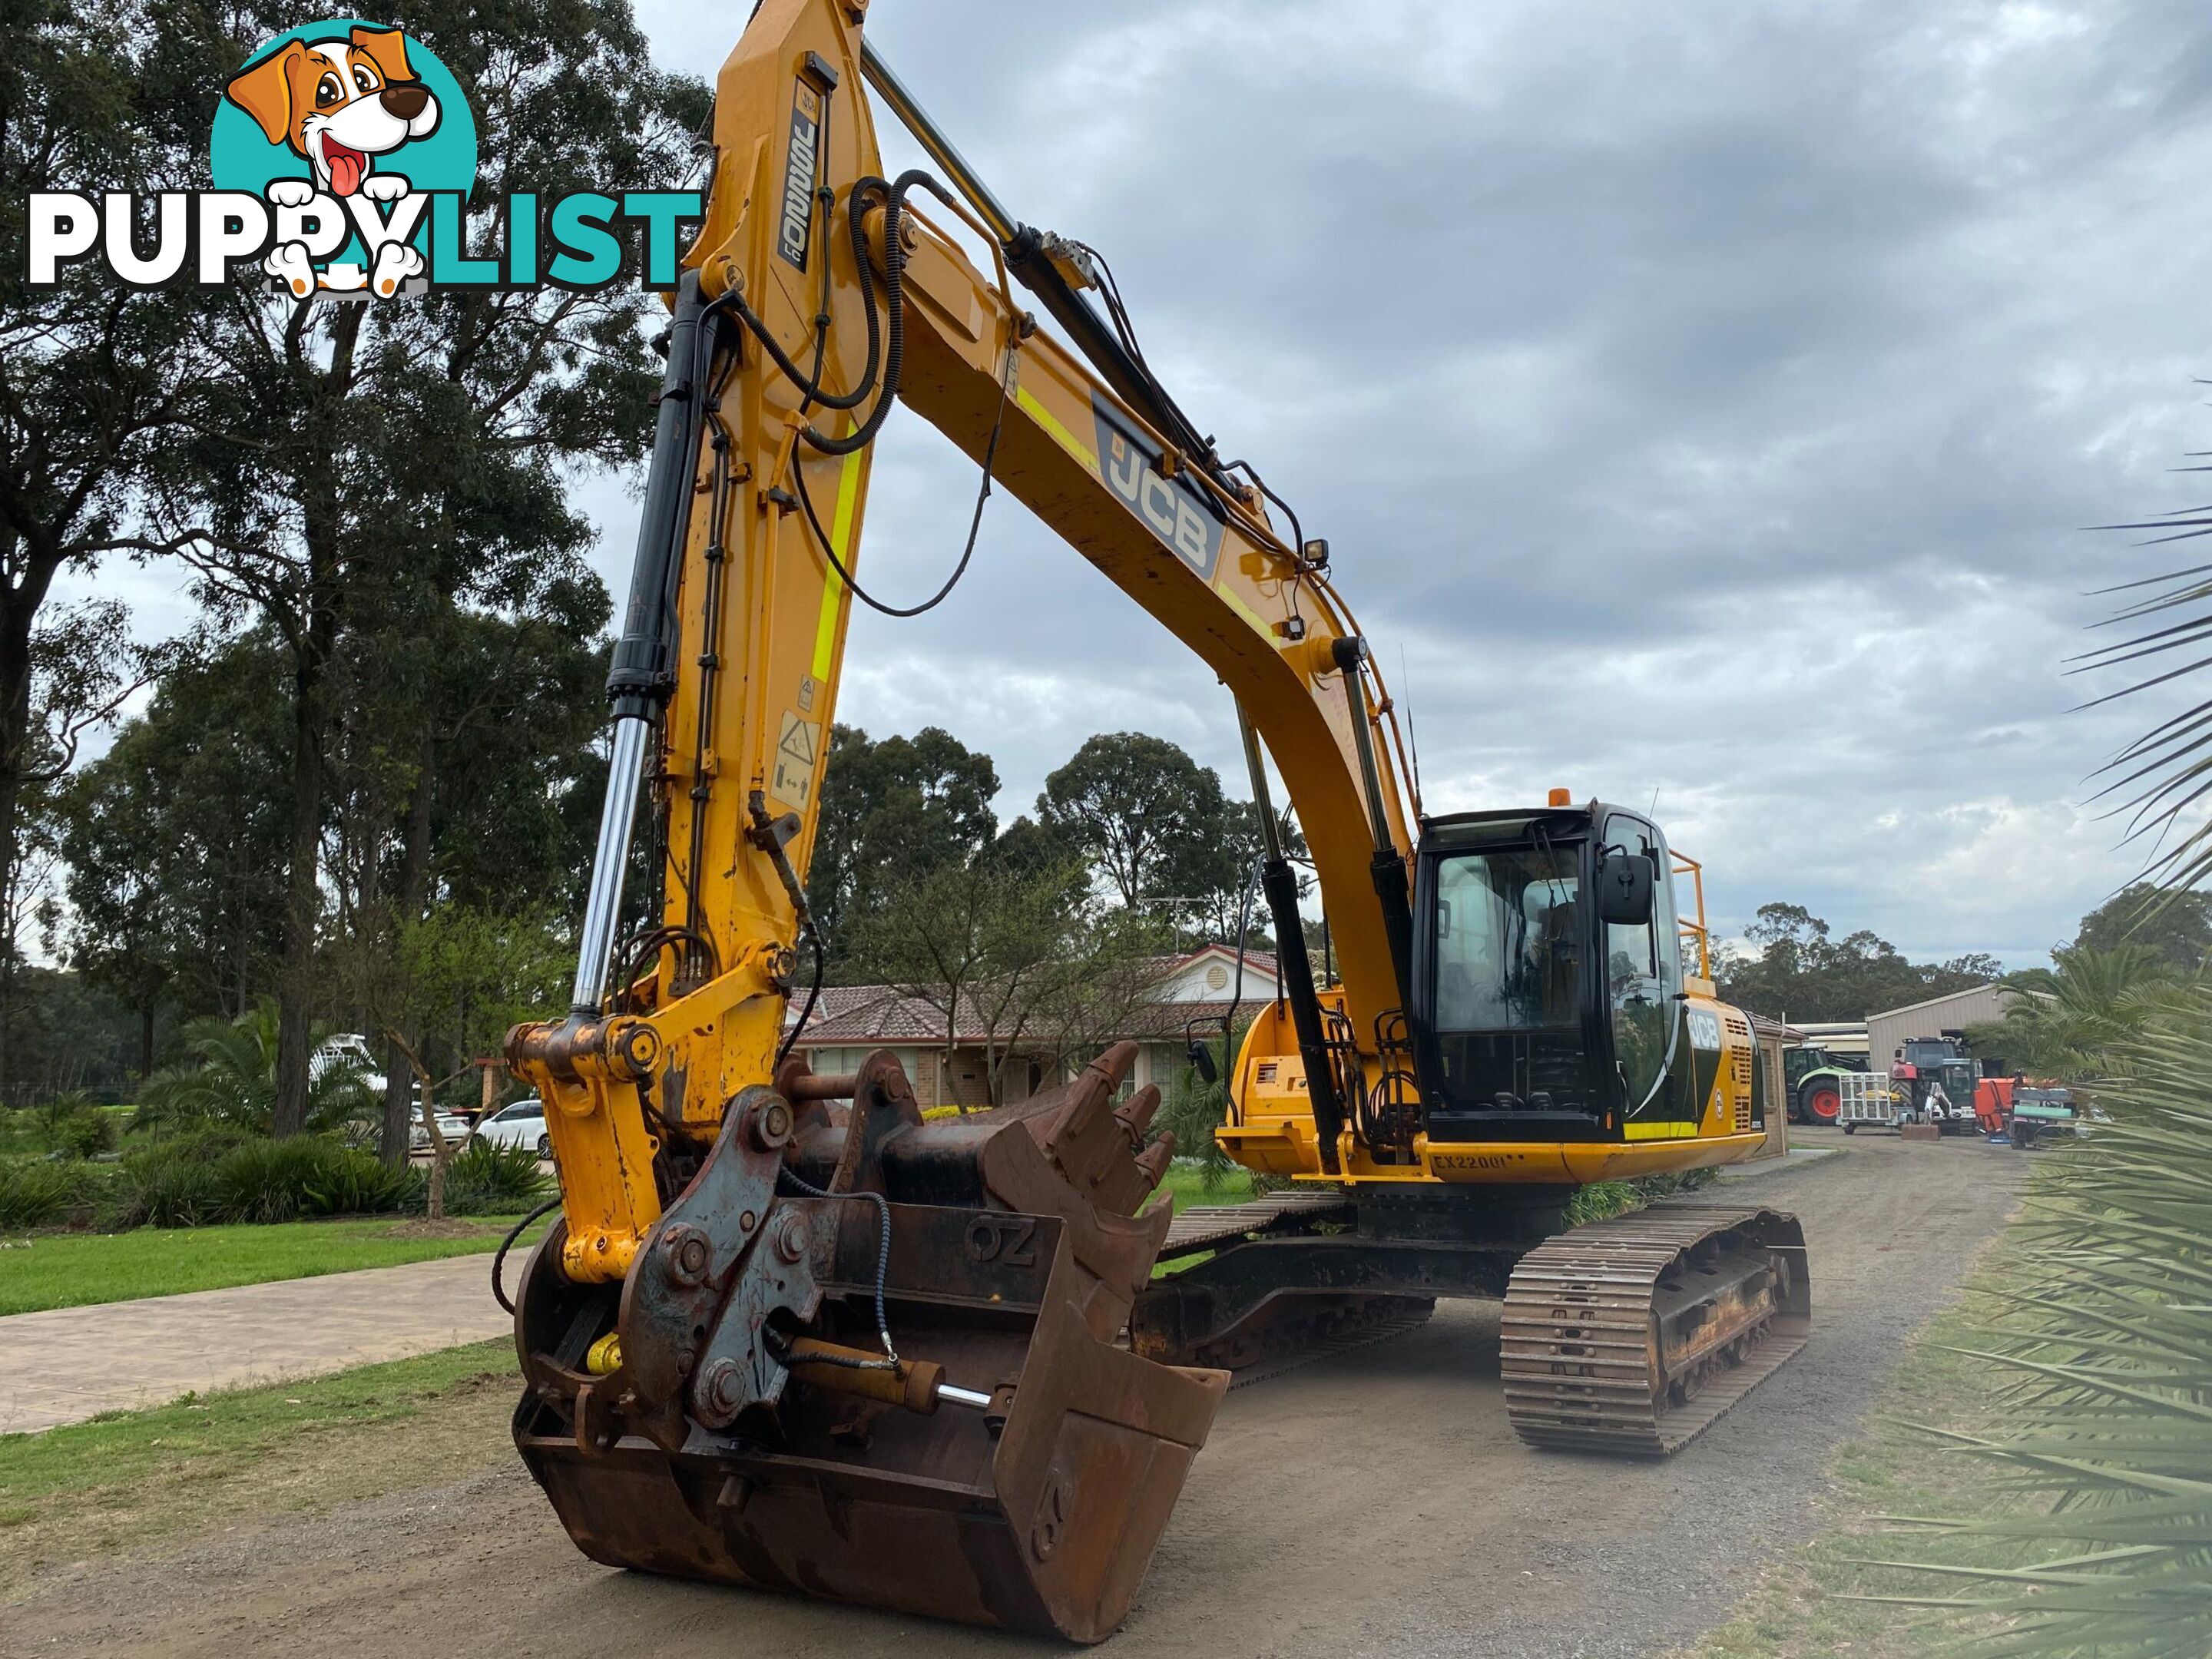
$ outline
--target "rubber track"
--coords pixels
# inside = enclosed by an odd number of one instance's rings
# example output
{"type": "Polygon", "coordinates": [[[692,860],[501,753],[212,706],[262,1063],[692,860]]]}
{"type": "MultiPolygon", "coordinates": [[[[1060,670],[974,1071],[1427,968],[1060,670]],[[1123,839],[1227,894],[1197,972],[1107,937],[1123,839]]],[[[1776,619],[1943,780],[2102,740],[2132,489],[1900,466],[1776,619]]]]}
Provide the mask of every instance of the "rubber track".
{"type": "Polygon", "coordinates": [[[1657,1457],[1677,1451],[1799,1351],[1809,1334],[1809,1315],[1785,1310],[1769,1318],[1739,1355],[1705,1369],[1685,1401],[1668,1405],[1667,1379],[1659,1374],[1653,1312],[1662,1274],[1701,1243],[1748,1225],[1767,1234],[1800,1287],[1798,1304],[1804,1308],[1802,1238],[1794,1218],[1773,1211],[1664,1205],[1572,1231],[1547,1242],[1516,1265],[1501,1316],[1501,1373],[1510,1420],[1523,1441],[1540,1447],[1657,1457]]]}

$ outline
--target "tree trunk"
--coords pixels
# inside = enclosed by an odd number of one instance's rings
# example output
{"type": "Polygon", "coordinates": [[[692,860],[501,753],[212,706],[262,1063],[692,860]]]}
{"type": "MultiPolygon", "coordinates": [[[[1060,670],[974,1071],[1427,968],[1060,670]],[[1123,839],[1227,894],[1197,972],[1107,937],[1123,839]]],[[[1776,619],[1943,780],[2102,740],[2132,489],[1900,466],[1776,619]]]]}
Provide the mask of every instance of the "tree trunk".
{"type": "Polygon", "coordinates": [[[426,1190],[426,1218],[434,1222],[443,1220],[447,1171],[453,1149],[440,1130],[434,1103],[434,1087],[426,1069],[419,1072],[422,1097],[419,1109],[433,1155],[426,1190]]]}
{"type": "Polygon", "coordinates": [[[0,1091],[11,1084],[16,957],[15,885],[20,865],[21,806],[31,710],[32,673],[29,647],[32,622],[48,582],[38,578],[41,567],[35,562],[21,587],[0,587],[0,915],[5,917],[5,938],[0,938],[0,1091]]]}
{"type": "Polygon", "coordinates": [[[283,955],[279,977],[276,1091],[271,1133],[279,1139],[305,1129],[313,981],[320,914],[319,849],[325,778],[324,744],[325,655],[314,650],[313,641],[323,629],[320,617],[313,620],[295,673],[290,814],[287,846],[287,878],[283,955]]]}
{"type": "Polygon", "coordinates": [[[389,1044],[384,1084],[384,1100],[379,1143],[381,1161],[394,1167],[404,1166],[409,1156],[409,1129],[413,1109],[412,1095],[413,1073],[398,1046],[389,1044]]]}
{"type": "Polygon", "coordinates": [[[431,1221],[443,1220],[447,1170],[453,1149],[439,1129],[435,1103],[436,1084],[418,1053],[395,1028],[387,1027],[383,1030],[386,1042],[403,1056],[420,1089],[418,1107],[433,1158],[426,1188],[426,1218],[431,1221]]]}
{"type": "MultiPolygon", "coordinates": [[[[399,884],[392,914],[395,926],[392,944],[397,948],[396,927],[421,919],[427,896],[434,787],[434,744],[426,735],[410,796],[399,884]]],[[[405,1032],[405,1047],[397,1041],[389,1044],[381,1142],[383,1161],[397,1166],[406,1162],[412,1073],[407,1050],[420,1044],[420,1030],[411,1025],[405,1032]]]]}
{"type": "Polygon", "coordinates": [[[288,836],[284,938],[278,988],[279,1015],[273,1133],[279,1139],[304,1129],[308,1084],[309,1030],[320,911],[319,847],[325,806],[328,726],[328,672],[337,643],[344,568],[337,452],[351,386],[352,362],[364,307],[349,307],[333,329],[330,366],[321,377],[320,395],[309,412],[310,445],[301,481],[306,574],[296,634],[293,638],[295,695],[290,814],[288,836]]]}
{"type": "Polygon", "coordinates": [[[150,1000],[139,1009],[140,1021],[137,1076],[142,1081],[150,1074],[154,1063],[157,1004],[150,1000]]]}

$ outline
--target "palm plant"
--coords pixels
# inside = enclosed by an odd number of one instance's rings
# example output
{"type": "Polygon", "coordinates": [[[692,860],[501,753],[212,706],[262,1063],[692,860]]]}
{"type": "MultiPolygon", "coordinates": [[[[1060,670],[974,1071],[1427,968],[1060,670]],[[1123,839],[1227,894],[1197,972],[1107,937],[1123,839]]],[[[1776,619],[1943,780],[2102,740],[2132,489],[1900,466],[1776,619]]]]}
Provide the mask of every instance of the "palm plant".
{"type": "Polygon", "coordinates": [[[2016,1237],[1996,1317],[1972,1352],[2013,1379],[1999,1401],[2007,1430],[2001,1437],[1945,1436],[2000,1471],[1996,1512],[1969,1520],[1908,1523],[2008,1548],[2016,1566],[1910,1564],[1965,1582],[1965,1594],[1918,1598],[1980,1627],[1971,1645],[1989,1656],[2099,1655],[2100,1659],[2196,1659],[2212,1651],[2212,992],[2190,991],[2178,1018],[2159,1020],[2118,1046],[2123,1076],[2107,1097],[2119,1109],[2085,1146],[2043,1165],[2016,1237]]]}
{"type": "MultiPolygon", "coordinates": [[[[2212,793],[2212,698],[2196,702],[2156,725],[2119,751],[2096,775],[2106,780],[2094,799],[2106,800],[2126,823],[2129,839],[2144,841],[2153,851],[2147,876],[2173,890],[2199,885],[2212,875],[2212,822],[2197,810],[2212,793]]],[[[2092,701],[2090,707],[2154,690],[2212,666],[2212,657],[2197,654],[2212,641],[2212,565],[2201,564],[2116,586],[2104,592],[2131,596],[2102,626],[2141,630],[2075,658],[2070,672],[2088,673],[2125,667],[2147,676],[2092,701]]],[[[2154,545],[2212,535],[2212,505],[2105,528],[2154,531],[2154,545]]]]}
{"type": "Polygon", "coordinates": [[[2185,994],[2186,983],[2153,947],[2130,941],[2103,951],[2079,945],[2054,953],[2054,967],[2014,973],[2002,982],[2019,994],[1994,1036],[2006,1054],[2030,1071],[2081,1083],[2113,1075],[2122,1050],[2171,1008],[2175,995],[2185,994]]]}
{"type": "MultiPolygon", "coordinates": [[[[234,1020],[204,1018],[187,1023],[179,1033],[192,1060],[155,1072],[141,1085],[133,1129],[171,1133],[196,1128],[228,1128],[260,1135],[269,1134],[275,1102],[277,1005],[266,998],[234,1020]]],[[[328,1132],[357,1121],[378,1108],[369,1091],[349,1068],[333,1065],[311,1079],[306,1124],[311,1133],[328,1132]]],[[[310,1043],[319,1048],[329,1034],[319,1026],[310,1032],[310,1043]]]]}
{"type": "MultiPolygon", "coordinates": [[[[1941,1534],[2013,1550],[2020,1565],[1898,1564],[1961,1580],[1967,1593],[1920,1600],[1968,1620],[1971,1646],[1991,1656],[2098,1656],[2098,1659],[2197,1659],[2212,1651],[2212,986],[2160,978],[2126,942],[2110,952],[2075,947],[2045,974],[2014,977],[2030,1006],[2010,1011],[2004,1029],[2112,1080],[2100,1096],[2114,1111],[2087,1146],[2043,1164],[2006,1263],[2010,1285],[1976,1355],[2009,1376],[2003,1436],[1946,1436],[1998,1469],[2001,1504],[1983,1517],[1917,1523],[1941,1534]]],[[[2172,892],[2212,879],[2212,700],[2200,700],[2154,726],[2101,769],[2099,795],[2149,849],[2147,877],[2172,892]]],[[[2155,691],[2212,666],[2212,565],[2200,565],[2107,589],[2131,598],[2106,624],[2136,631],[2075,660],[2075,673],[2125,668],[2143,676],[2094,703],[2155,691]]],[[[2212,505],[2112,528],[2150,530],[2160,544],[2212,535],[2212,505]]]]}

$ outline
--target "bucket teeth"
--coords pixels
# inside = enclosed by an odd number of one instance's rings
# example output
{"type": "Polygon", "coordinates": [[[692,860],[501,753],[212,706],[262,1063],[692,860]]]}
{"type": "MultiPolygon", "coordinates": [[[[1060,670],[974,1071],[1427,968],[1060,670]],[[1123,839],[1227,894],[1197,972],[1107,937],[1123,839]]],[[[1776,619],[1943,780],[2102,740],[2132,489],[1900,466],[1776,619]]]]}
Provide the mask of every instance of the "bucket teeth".
{"type": "Polygon", "coordinates": [[[1149,1085],[1137,1093],[1115,1113],[1115,1116],[1127,1133],[1132,1148],[1141,1146],[1160,1103],[1160,1093],[1157,1085],[1149,1085]]]}
{"type": "Polygon", "coordinates": [[[1115,1045],[1091,1064],[1038,1121],[1044,1151],[1068,1182],[1105,1211],[1121,1216],[1133,1215],[1166,1166],[1148,1164],[1137,1155],[1159,1100],[1158,1090],[1149,1086],[1117,1109],[1113,1098],[1134,1064],[1138,1045],[1127,1042],[1115,1045]]]}
{"type": "Polygon", "coordinates": [[[1164,1176],[1171,1160],[1176,1143],[1172,1132],[1164,1131],[1135,1160],[1136,1167],[1146,1183],[1147,1190],[1156,1186],[1164,1176]]]}
{"type": "Polygon", "coordinates": [[[1133,1066],[1138,1046],[1131,1041],[1114,1045],[1091,1064],[1068,1088],[1066,1103],[1046,1146],[1048,1152],[1056,1152],[1060,1146],[1081,1141],[1108,1110],[1113,1097],[1133,1066]]]}

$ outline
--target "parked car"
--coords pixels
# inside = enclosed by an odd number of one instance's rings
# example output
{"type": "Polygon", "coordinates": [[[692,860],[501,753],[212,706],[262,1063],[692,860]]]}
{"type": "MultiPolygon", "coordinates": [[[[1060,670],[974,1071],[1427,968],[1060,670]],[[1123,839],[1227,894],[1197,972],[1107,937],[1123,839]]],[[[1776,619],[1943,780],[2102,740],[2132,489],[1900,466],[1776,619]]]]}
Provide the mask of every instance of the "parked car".
{"type": "MultiPolygon", "coordinates": [[[[436,1113],[437,1126],[441,1138],[447,1142],[449,1150],[457,1151],[471,1135],[472,1127],[467,1119],[456,1114],[441,1110],[436,1113]]],[[[428,1133],[422,1122],[418,1109],[410,1121],[409,1144],[410,1152],[428,1153],[432,1151],[428,1133]]]]}
{"type": "Polygon", "coordinates": [[[541,1159],[551,1158],[552,1152],[541,1099],[532,1097],[506,1106],[483,1120],[476,1131],[477,1137],[492,1145],[502,1147],[526,1146],[533,1149],[541,1159]]]}

